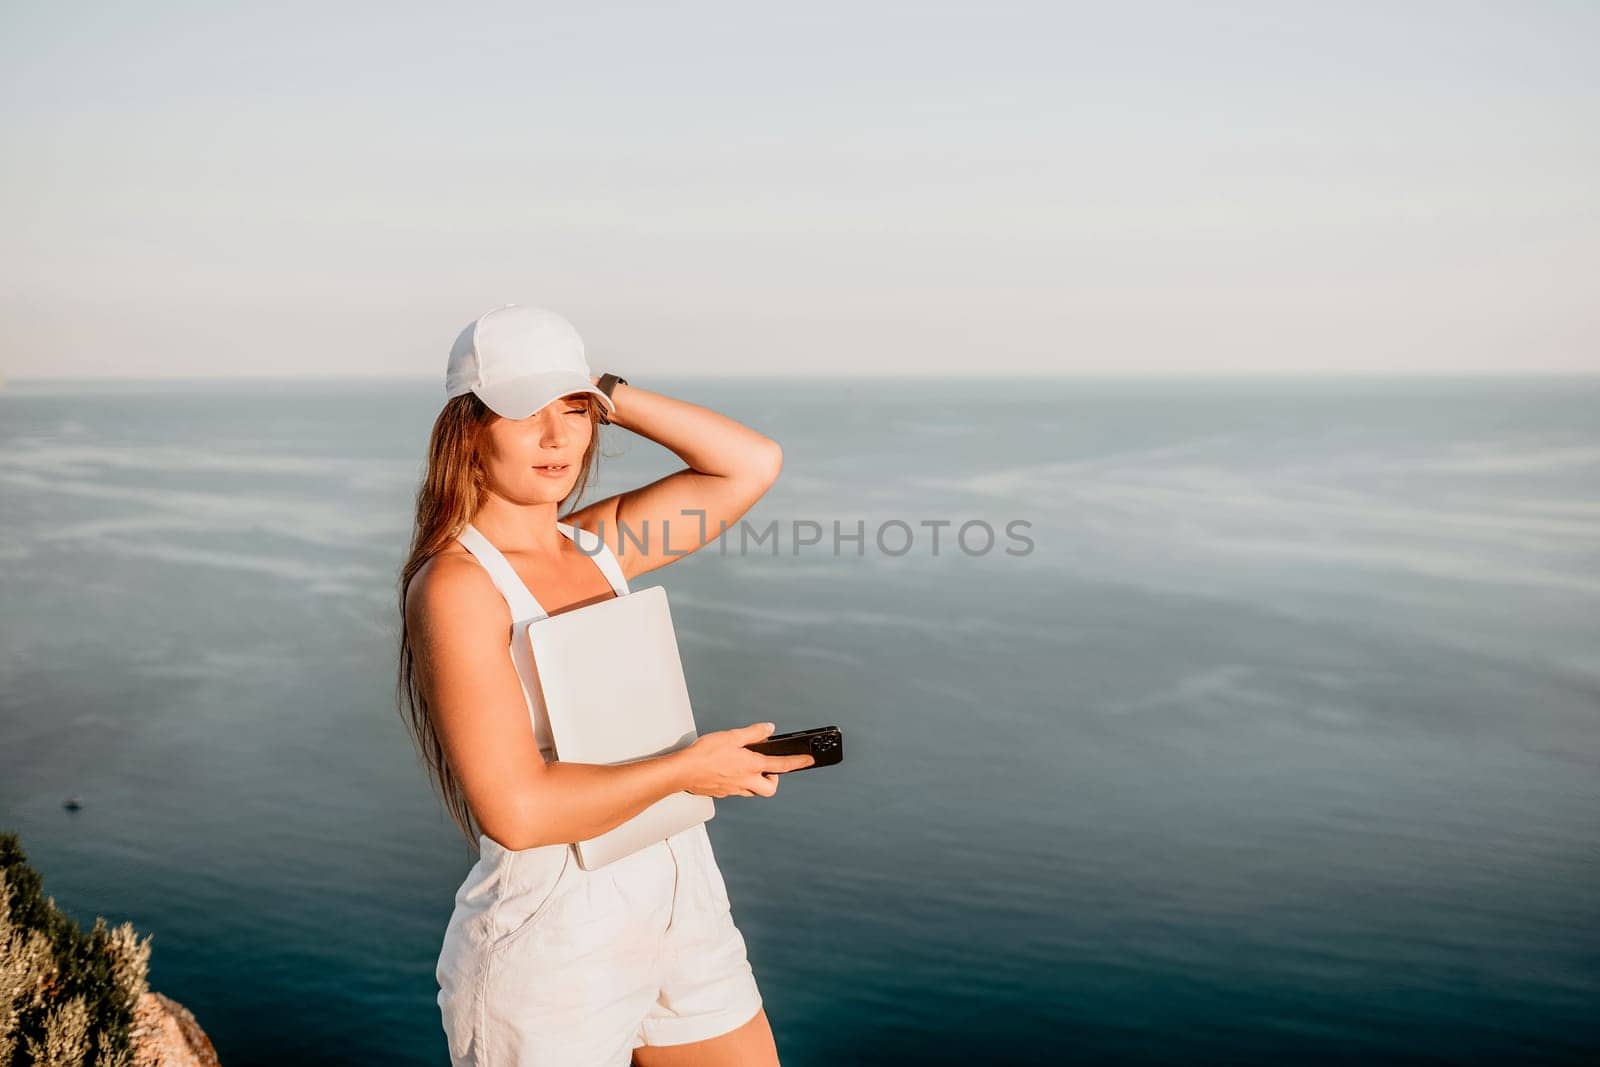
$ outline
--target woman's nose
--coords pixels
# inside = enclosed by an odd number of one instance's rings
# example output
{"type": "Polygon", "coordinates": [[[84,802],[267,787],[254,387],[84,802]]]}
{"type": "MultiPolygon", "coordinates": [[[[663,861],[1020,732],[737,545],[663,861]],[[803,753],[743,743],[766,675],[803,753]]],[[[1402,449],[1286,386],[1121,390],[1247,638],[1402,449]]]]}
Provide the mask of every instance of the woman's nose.
{"type": "Polygon", "coordinates": [[[565,444],[568,436],[568,429],[559,416],[554,417],[546,416],[538,416],[537,431],[538,438],[542,445],[557,447],[565,444]]]}

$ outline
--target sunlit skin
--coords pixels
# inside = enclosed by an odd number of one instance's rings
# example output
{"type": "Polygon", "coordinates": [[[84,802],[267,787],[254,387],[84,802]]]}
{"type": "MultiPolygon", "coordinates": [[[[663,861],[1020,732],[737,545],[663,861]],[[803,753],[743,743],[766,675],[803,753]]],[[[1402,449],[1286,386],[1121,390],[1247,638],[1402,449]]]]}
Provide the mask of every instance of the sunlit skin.
{"type": "Polygon", "coordinates": [[[490,495],[472,523],[510,559],[538,602],[553,614],[608,598],[613,591],[596,563],[555,528],[558,505],[569,495],[579,475],[579,466],[595,431],[581,394],[549,404],[528,418],[519,420],[497,418],[487,427],[479,453],[490,487],[490,495]],[[556,478],[537,472],[536,466],[566,463],[567,471],[556,478]]]}
{"type": "MultiPolygon", "coordinates": [[[[774,796],[783,772],[813,764],[812,756],[764,756],[743,746],[766,735],[760,724],[702,734],[694,744],[668,757],[617,767],[544,762],[529,728],[520,683],[505,653],[511,622],[508,606],[469,552],[457,545],[433,557],[418,573],[408,593],[407,616],[421,650],[417,663],[448,760],[456,768],[473,815],[486,835],[511,850],[594,836],[595,827],[559,822],[568,813],[627,801],[635,812],[669,790],[685,789],[711,796],[774,796]],[[559,784],[567,801],[554,817],[536,802],[532,778],[559,784]]],[[[654,482],[589,504],[560,521],[603,535],[628,580],[684,557],[739,520],[771,486],[781,467],[781,451],[773,440],[706,407],[620,383],[614,390],[613,424],[656,441],[679,456],[687,466],[654,482]],[[620,539],[619,522],[632,531],[651,530],[647,549],[620,539]],[[670,521],[670,551],[659,535],[670,521]],[[704,510],[704,526],[684,512],[704,510]]],[[[546,612],[558,614],[613,596],[599,564],[556,528],[560,505],[576,483],[582,458],[596,431],[581,393],[554,401],[525,419],[495,418],[485,429],[479,452],[488,494],[471,523],[502,552],[546,612]],[[566,471],[552,476],[536,468],[566,463],[566,471]]],[[[744,1024],[716,1038],[684,1045],[640,1047],[633,1052],[637,1067],[777,1067],[775,1042],[764,1008],[744,1024]]]]}
{"type": "Polygon", "coordinates": [[[663,1046],[643,1046],[634,1050],[633,1063],[640,1067],[758,1067],[778,1067],[779,1061],[770,1024],[763,1006],[748,1022],[729,1032],[705,1041],[663,1046]]]}

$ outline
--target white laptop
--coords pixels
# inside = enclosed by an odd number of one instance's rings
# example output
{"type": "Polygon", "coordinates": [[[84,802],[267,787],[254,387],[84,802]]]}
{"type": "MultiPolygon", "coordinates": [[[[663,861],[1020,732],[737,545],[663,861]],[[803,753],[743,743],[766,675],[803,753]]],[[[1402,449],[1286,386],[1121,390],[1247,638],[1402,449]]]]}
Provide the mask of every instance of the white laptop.
{"type": "MultiPolygon", "coordinates": [[[[615,765],[688,747],[698,736],[664,588],[654,586],[532,622],[527,631],[537,676],[542,690],[556,756],[560,761],[615,765]]],[[[591,871],[714,817],[713,798],[683,791],[667,796],[603,835],[574,843],[581,867],[591,871]]]]}

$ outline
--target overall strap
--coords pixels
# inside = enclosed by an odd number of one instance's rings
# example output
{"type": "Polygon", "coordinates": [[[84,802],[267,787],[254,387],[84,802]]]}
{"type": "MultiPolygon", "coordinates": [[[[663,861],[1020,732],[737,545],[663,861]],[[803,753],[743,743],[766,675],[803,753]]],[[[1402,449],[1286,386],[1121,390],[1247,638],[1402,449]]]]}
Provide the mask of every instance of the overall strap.
{"type": "Polygon", "coordinates": [[[558,522],[557,526],[597,563],[618,597],[627,595],[630,591],[618,560],[607,542],[599,535],[574,525],[558,522]]]}
{"type": "Polygon", "coordinates": [[[511,610],[513,622],[519,622],[532,618],[543,618],[548,614],[540,605],[503,555],[470,522],[458,535],[458,539],[467,550],[473,554],[488,573],[495,586],[506,599],[511,610]]]}

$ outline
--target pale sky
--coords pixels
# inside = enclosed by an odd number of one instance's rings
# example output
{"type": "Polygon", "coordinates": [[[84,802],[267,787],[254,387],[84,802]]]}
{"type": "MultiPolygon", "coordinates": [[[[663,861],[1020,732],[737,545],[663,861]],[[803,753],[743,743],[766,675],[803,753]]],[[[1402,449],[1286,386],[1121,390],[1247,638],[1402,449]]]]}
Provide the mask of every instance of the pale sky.
{"type": "Polygon", "coordinates": [[[6,164],[0,176],[0,376],[39,377],[386,375],[441,378],[450,342],[475,315],[503,302],[542,304],[569,317],[587,340],[595,373],[764,375],[1600,372],[1600,3],[992,3],[386,4],[12,3],[0,15],[1,138],[6,164]]]}

